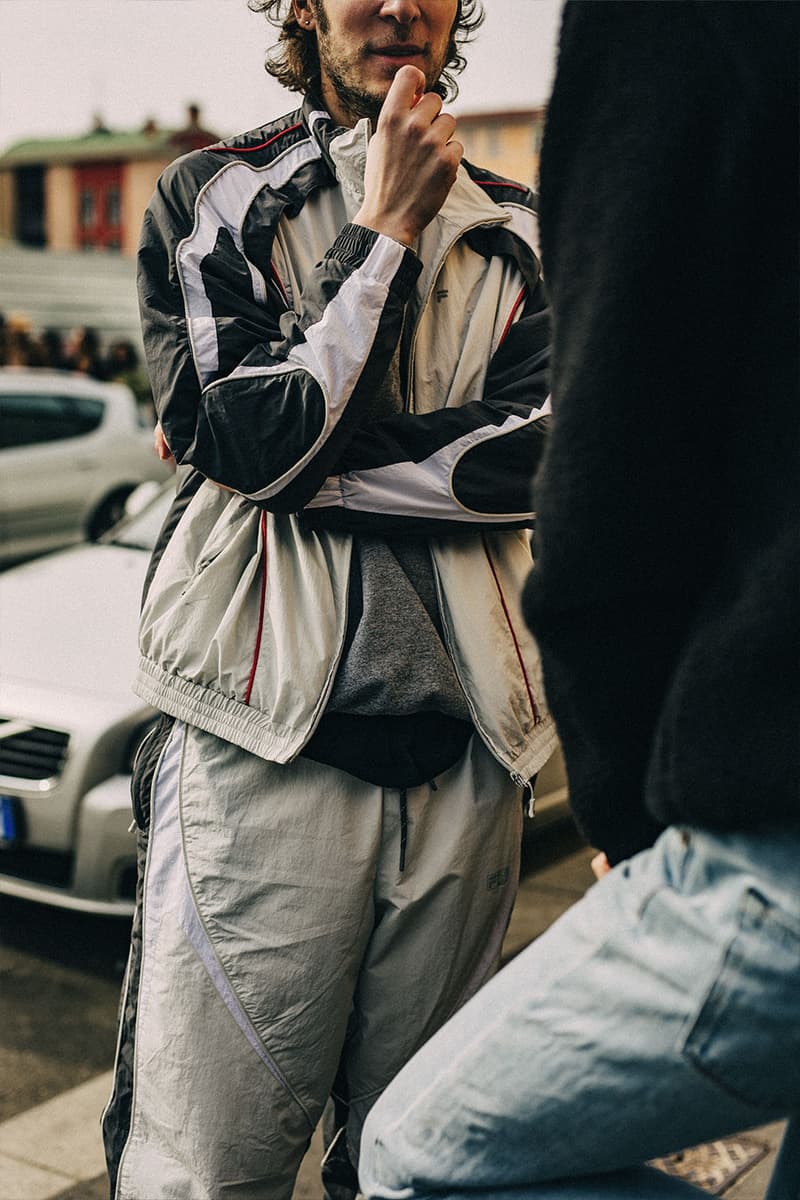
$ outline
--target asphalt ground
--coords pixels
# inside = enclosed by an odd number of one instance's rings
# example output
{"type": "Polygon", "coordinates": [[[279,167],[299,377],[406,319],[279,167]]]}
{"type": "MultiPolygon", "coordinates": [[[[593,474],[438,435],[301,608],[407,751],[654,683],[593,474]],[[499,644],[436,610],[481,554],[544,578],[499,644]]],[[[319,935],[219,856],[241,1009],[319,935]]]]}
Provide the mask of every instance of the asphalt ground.
{"type": "MultiPolygon", "coordinates": [[[[127,948],[127,923],[55,911],[0,896],[0,1200],[107,1200],[107,1190],[98,1127],[99,1115],[109,1093],[115,1044],[116,1010],[127,948]]],[[[567,821],[548,827],[525,844],[520,892],[504,945],[504,960],[519,952],[583,894],[592,881],[589,851],[567,821]]],[[[763,1200],[782,1128],[777,1124],[685,1154],[681,1161],[665,1164],[730,1200],[763,1200]]],[[[299,1174],[293,1200],[320,1200],[319,1165],[322,1150],[320,1134],[316,1134],[299,1174]]]]}

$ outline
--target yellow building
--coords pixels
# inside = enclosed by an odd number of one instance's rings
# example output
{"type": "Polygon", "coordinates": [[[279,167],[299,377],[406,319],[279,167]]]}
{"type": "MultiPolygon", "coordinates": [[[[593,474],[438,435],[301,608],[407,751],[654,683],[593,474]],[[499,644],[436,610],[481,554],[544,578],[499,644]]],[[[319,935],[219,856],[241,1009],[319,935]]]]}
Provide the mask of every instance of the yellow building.
{"type": "Polygon", "coordinates": [[[151,120],[139,131],[111,132],[97,119],[93,129],[83,137],[26,140],[12,145],[0,158],[0,236],[25,244],[60,251],[82,249],[115,251],[132,256],[136,251],[143,213],[160,172],[177,156],[217,141],[217,135],[201,127],[197,105],[188,108],[187,124],[181,129],[163,129],[151,120]]]}
{"type": "Polygon", "coordinates": [[[456,137],[464,146],[465,156],[470,162],[496,173],[521,182],[534,189],[538,186],[539,160],[546,108],[542,106],[530,109],[458,114],[456,137]]]}

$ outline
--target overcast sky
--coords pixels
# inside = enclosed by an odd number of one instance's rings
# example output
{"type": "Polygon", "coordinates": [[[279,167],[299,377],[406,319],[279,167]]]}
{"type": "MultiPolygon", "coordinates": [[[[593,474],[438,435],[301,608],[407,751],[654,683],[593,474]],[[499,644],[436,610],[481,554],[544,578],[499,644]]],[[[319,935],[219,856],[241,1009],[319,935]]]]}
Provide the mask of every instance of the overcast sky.
{"type": "MultiPolygon", "coordinates": [[[[199,102],[205,124],[223,136],[259,125],[293,107],[296,101],[263,72],[263,62],[271,31],[263,17],[248,10],[246,0],[0,0],[0,150],[27,136],[84,134],[94,112],[100,111],[111,128],[138,128],[150,115],[166,126],[182,125],[187,102],[199,102]]],[[[561,0],[485,0],[487,19],[469,53],[469,61],[454,112],[527,107],[546,101],[551,83],[561,0]]]]}

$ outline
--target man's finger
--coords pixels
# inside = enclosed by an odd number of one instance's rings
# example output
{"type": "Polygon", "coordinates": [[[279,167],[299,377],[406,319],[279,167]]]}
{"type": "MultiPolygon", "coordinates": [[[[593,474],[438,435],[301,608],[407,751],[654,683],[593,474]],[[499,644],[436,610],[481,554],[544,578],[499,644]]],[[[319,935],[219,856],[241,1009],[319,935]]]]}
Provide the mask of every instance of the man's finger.
{"type": "Polygon", "coordinates": [[[441,112],[434,122],[436,131],[443,143],[454,144],[454,135],[457,127],[457,123],[454,117],[450,114],[445,112],[441,112]]]}
{"type": "Polygon", "coordinates": [[[438,94],[429,92],[421,96],[414,106],[414,112],[416,117],[421,121],[426,120],[432,123],[442,114],[442,99],[438,94]]]}
{"type": "Polygon", "coordinates": [[[411,64],[406,64],[398,70],[392,82],[383,105],[382,112],[391,114],[394,110],[410,111],[424,94],[426,81],[423,72],[411,64]]]}
{"type": "Polygon", "coordinates": [[[599,880],[609,873],[611,869],[605,852],[600,852],[591,859],[591,868],[596,878],[599,880]]]}
{"type": "Polygon", "coordinates": [[[167,442],[159,422],[155,427],[153,434],[153,440],[154,448],[160,460],[165,461],[169,461],[173,456],[167,442]]]}

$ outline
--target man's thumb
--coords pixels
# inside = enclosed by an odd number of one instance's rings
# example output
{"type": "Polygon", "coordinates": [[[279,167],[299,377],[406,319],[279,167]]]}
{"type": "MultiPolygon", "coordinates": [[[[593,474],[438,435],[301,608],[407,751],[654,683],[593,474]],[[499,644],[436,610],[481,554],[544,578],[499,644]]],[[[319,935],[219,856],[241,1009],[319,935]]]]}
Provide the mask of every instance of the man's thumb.
{"type": "Polygon", "coordinates": [[[411,64],[405,64],[397,72],[388,91],[383,109],[402,108],[407,110],[414,107],[425,91],[426,81],[423,72],[411,64]]]}

